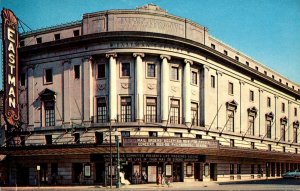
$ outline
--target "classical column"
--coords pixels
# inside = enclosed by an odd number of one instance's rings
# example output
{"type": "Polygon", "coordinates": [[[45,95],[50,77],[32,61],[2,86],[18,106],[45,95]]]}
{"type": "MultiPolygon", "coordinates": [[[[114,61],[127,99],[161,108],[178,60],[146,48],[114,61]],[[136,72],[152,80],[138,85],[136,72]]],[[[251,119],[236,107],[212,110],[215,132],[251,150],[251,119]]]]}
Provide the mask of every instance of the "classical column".
{"type": "Polygon", "coordinates": [[[183,97],[184,115],[184,120],[186,125],[190,126],[191,122],[191,88],[190,81],[191,71],[190,66],[194,63],[190,60],[185,59],[184,61],[185,63],[183,74],[183,97]]]}
{"type": "Polygon", "coordinates": [[[143,80],[144,76],[142,59],[144,57],[144,53],[133,53],[133,56],[136,58],[135,63],[135,101],[136,121],[143,121],[143,84],[143,80]]]}
{"type": "Polygon", "coordinates": [[[172,59],[171,58],[170,56],[165,55],[161,55],[160,58],[162,59],[161,68],[161,106],[161,119],[162,123],[166,123],[168,120],[168,116],[169,106],[168,102],[169,90],[169,65],[168,60],[172,59]]]}
{"type": "Polygon", "coordinates": [[[110,54],[106,54],[106,57],[109,58],[109,100],[109,115],[110,121],[115,122],[117,119],[117,100],[116,81],[117,74],[116,67],[116,59],[117,55],[116,53],[112,53],[110,54]]]}
{"type": "Polygon", "coordinates": [[[83,58],[82,73],[82,112],[83,122],[87,122],[91,120],[91,116],[93,115],[93,108],[94,108],[93,104],[93,100],[94,96],[93,93],[93,89],[92,66],[92,57],[90,56],[83,58]]]}

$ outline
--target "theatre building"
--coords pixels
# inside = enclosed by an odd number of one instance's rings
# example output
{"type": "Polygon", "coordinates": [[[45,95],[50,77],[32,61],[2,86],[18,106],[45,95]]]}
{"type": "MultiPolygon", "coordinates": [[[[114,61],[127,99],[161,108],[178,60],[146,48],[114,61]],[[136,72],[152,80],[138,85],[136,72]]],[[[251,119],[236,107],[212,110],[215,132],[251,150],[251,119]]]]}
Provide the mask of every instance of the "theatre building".
{"type": "Polygon", "coordinates": [[[261,179],[268,177],[281,177],[282,173],[300,168],[299,142],[300,98],[300,86],[274,71],[210,35],[208,29],[187,19],[178,17],[170,14],[156,5],[150,4],[131,10],[109,10],[84,14],[82,20],[19,34],[19,59],[18,94],[20,113],[19,131],[10,132],[4,124],[5,134],[0,152],[3,157],[1,164],[1,179],[8,185],[49,185],[96,184],[109,185],[116,182],[118,148],[119,144],[120,168],[125,174],[125,178],[133,184],[154,183],[161,174],[173,182],[218,181],[261,179]]]}

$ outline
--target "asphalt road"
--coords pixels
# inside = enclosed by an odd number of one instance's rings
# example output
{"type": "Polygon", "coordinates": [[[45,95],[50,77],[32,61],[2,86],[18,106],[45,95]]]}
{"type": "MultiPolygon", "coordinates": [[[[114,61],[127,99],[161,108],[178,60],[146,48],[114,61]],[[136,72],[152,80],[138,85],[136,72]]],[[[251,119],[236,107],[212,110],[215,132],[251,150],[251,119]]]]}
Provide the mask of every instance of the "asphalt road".
{"type": "Polygon", "coordinates": [[[159,186],[155,184],[139,185],[133,185],[123,186],[117,190],[115,187],[111,189],[97,186],[76,186],[38,187],[1,187],[0,191],[4,191],[39,190],[48,191],[57,190],[72,191],[76,190],[85,191],[93,191],[116,190],[128,191],[135,190],[151,190],[155,191],[166,190],[241,190],[245,191],[247,190],[251,191],[258,190],[282,190],[289,191],[300,190],[300,179],[272,179],[268,180],[259,180],[247,181],[225,182],[210,182],[180,183],[172,183],[170,187],[164,186],[159,186]]]}

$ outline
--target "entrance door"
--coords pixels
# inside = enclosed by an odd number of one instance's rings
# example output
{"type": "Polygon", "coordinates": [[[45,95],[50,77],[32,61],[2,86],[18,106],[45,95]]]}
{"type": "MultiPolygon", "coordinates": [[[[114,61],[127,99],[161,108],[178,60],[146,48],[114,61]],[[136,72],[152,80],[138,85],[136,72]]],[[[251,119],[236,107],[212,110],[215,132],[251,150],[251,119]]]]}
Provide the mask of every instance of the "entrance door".
{"type": "Polygon", "coordinates": [[[23,186],[25,185],[29,185],[29,168],[27,167],[17,167],[17,185],[23,186]]]}
{"type": "Polygon", "coordinates": [[[83,170],[82,163],[73,163],[73,167],[72,174],[73,175],[72,178],[73,183],[79,183],[79,178],[80,174],[82,171],[83,170]]]}
{"type": "Polygon", "coordinates": [[[39,180],[41,185],[44,185],[48,183],[48,167],[46,163],[42,163],[44,164],[40,164],[40,172],[39,170],[40,175],[39,173],[40,180],[39,180]]]}
{"type": "Polygon", "coordinates": [[[217,172],[216,174],[217,170],[217,164],[214,163],[210,163],[210,180],[213,181],[217,181],[217,172]]]}
{"type": "Polygon", "coordinates": [[[95,182],[97,183],[104,184],[105,180],[105,163],[95,163],[96,177],[96,178],[95,182]]]}
{"type": "Polygon", "coordinates": [[[173,182],[181,182],[183,181],[182,177],[183,179],[182,174],[182,164],[180,163],[173,163],[173,182]]]}
{"type": "Polygon", "coordinates": [[[201,166],[200,163],[195,163],[194,166],[194,174],[195,180],[202,181],[203,180],[201,168],[202,164],[201,166]]]}

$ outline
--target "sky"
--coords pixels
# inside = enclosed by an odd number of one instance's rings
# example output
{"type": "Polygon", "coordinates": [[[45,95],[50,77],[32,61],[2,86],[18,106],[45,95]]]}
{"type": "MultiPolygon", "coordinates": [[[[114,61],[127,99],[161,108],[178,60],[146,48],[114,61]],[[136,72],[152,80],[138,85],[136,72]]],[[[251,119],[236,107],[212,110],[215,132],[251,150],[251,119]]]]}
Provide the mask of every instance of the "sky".
{"type": "MultiPolygon", "coordinates": [[[[149,3],[153,3],[166,10],[170,14],[186,18],[208,28],[209,34],[272,69],[276,72],[297,83],[300,84],[300,0],[0,0],[0,5],[1,9],[4,7],[12,10],[18,18],[32,29],[37,29],[56,25],[82,19],[83,13],[88,13],[112,9],[134,9],[149,3]]],[[[2,71],[0,74],[2,89],[2,71]]]]}

